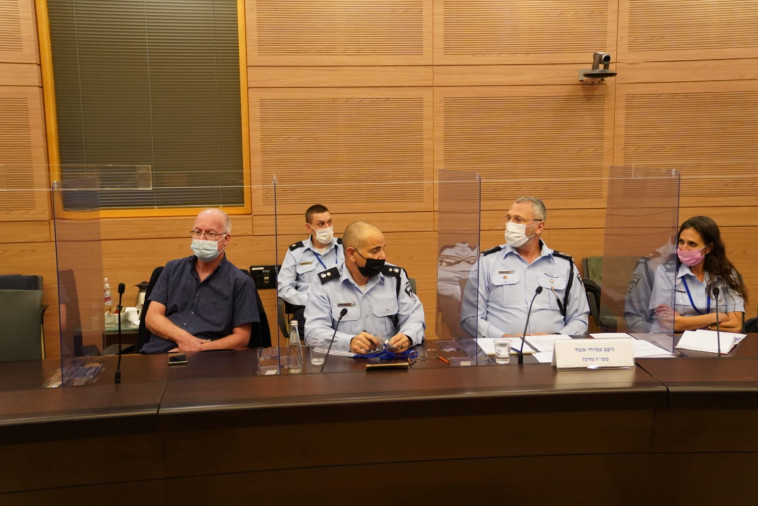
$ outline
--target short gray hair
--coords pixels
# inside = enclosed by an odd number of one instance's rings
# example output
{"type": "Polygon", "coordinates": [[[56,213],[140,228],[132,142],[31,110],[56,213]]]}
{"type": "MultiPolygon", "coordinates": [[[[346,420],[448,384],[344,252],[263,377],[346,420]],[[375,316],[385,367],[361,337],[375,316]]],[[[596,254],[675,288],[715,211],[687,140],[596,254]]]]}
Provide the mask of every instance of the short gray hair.
{"type": "Polygon", "coordinates": [[[528,202],[532,204],[533,211],[535,215],[535,219],[539,221],[546,221],[546,208],[543,202],[539,199],[535,197],[529,196],[521,196],[515,200],[515,203],[519,203],[528,202]]]}

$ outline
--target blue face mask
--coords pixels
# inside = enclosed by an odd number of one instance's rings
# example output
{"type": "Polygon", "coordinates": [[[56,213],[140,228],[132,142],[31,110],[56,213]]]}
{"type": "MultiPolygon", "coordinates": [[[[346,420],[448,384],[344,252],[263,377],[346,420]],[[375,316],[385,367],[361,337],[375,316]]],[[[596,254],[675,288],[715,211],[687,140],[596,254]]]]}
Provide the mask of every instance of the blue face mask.
{"type": "Polygon", "coordinates": [[[218,242],[210,240],[192,239],[191,248],[196,257],[200,260],[205,262],[209,262],[217,258],[220,253],[218,249],[218,242]]]}

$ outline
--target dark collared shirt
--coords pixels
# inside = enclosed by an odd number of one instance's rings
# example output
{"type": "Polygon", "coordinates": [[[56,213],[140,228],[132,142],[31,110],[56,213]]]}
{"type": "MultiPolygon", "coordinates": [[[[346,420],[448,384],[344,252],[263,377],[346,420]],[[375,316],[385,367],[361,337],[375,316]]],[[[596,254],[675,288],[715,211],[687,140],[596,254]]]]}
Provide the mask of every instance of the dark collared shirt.
{"type": "MultiPolygon", "coordinates": [[[[215,340],[229,335],[235,327],[245,324],[260,321],[256,303],[254,284],[251,278],[224,258],[214,272],[201,282],[195,268],[196,256],[169,261],[156,283],[149,298],[166,306],[166,316],[173,323],[198,338],[215,340]]],[[[142,348],[143,353],[160,353],[176,347],[176,343],[151,335],[150,339],[142,348]]]]}

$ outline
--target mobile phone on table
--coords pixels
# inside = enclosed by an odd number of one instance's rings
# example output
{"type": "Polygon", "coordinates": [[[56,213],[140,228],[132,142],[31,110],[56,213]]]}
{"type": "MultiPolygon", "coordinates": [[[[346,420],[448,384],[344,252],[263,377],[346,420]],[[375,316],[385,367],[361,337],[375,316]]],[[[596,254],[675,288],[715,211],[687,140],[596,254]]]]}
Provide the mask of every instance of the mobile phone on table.
{"type": "Polygon", "coordinates": [[[168,364],[169,366],[178,365],[186,365],[187,363],[187,358],[186,354],[170,354],[168,358],[168,364]]]}

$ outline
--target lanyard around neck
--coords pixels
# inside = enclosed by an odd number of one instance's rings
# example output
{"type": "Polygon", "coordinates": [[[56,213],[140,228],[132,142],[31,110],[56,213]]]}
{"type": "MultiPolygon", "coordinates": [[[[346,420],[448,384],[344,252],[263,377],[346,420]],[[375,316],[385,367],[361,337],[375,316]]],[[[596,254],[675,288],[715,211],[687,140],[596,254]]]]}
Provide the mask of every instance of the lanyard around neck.
{"type": "Polygon", "coordinates": [[[711,304],[710,294],[707,295],[707,305],[705,313],[696,307],[693,300],[691,293],[685,278],[683,276],[682,280],[691,305],[700,315],[710,313],[710,302],[711,304]]]}
{"type": "MultiPolygon", "coordinates": [[[[317,259],[324,269],[328,269],[328,268],[322,260],[321,254],[320,256],[314,249],[313,252],[317,259]]],[[[337,247],[333,248],[335,251],[335,265],[338,265],[338,260],[339,256],[337,253],[337,247]]],[[[324,256],[328,255],[329,251],[328,250],[324,256]]]]}

